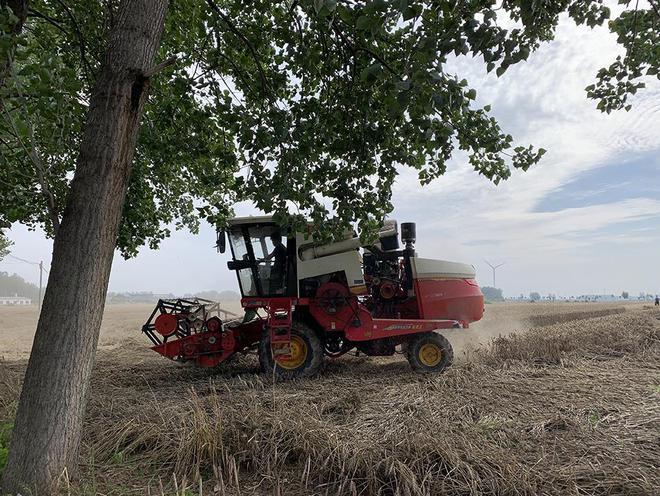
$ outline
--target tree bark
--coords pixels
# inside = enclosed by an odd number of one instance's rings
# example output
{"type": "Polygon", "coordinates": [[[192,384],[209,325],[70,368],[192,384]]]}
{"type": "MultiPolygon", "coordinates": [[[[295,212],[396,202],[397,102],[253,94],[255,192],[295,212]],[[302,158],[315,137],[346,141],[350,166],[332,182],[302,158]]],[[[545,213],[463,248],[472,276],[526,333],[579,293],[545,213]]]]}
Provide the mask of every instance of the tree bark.
{"type": "Polygon", "coordinates": [[[84,134],[69,197],[54,244],[52,266],[22,391],[0,494],[24,491],[47,493],[53,490],[53,483],[65,473],[70,479],[76,477],[83,419],[123,203],[125,198],[140,121],[149,81],[145,75],[152,68],[161,37],[168,0],[123,0],[109,42],[104,64],[92,93],[84,134]]]}

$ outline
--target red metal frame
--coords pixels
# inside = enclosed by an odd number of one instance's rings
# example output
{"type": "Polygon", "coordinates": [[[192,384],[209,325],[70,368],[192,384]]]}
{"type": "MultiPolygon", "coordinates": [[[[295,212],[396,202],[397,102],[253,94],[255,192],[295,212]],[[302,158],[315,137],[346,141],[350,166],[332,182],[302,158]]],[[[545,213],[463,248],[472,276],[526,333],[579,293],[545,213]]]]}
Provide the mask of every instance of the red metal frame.
{"type": "MultiPolygon", "coordinates": [[[[162,343],[156,342],[152,349],[162,355],[175,360],[188,361],[203,367],[214,367],[235,353],[253,348],[259,343],[265,330],[269,331],[273,354],[283,358],[289,354],[294,311],[299,311],[311,317],[322,332],[342,332],[348,343],[357,343],[394,338],[395,343],[403,343],[412,335],[441,329],[456,328],[467,328],[469,323],[479,320],[483,314],[483,296],[475,281],[467,279],[438,279],[415,280],[413,285],[415,297],[402,299],[395,308],[398,318],[374,318],[366,305],[346,288],[344,293],[324,300],[321,287],[315,298],[277,297],[247,297],[240,300],[244,309],[265,310],[266,316],[256,318],[248,322],[234,322],[216,329],[211,326],[203,331],[181,336],[169,342],[167,336],[162,343]]],[[[160,327],[149,324],[156,311],[142,330],[160,332],[160,327]]],[[[185,320],[185,314],[172,312],[173,318],[185,320]]],[[[168,326],[162,326],[166,335],[172,326],[168,320],[168,326]]]]}
{"type": "Polygon", "coordinates": [[[417,279],[413,281],[420,319],[449,319],[461,322],[462,327],[468,327],[469,323],[482,319],[484,308],[484,300],[478,284],[473,279],[438,279],[417,279]]]}
{"type": "Polygon", "coordinates": [[[171,341],[152,347],[153,350],[173,360],[190,361],[199,366],[206,367],[212,367],[219,364],[235,352],[234,346],[231,346],[231,339],[224,337],[222,333],[209,331],[207,332],[195,334],[171,341]],[[229,345],[225,347],[223,345],[223,341],[229,345]]]}
{"type": "MultiPolygon", "coordinates": [[[[268,314],[273,314],[271,308],[279,308],[283,306],[298,307],[308,307],[317,324],[325,331],[343,331],[347,339],[351,341],[366,341],[413,334],[441,329],[456,328],[467,328],[474,315],[463,312],[457,314],[464,318],[456,319],[447,318],[423,319],[409,319],[373,318],[369,310],[354,297],[348,296],[346,304],[342,309],[331,315],[324,314],[314,298],[242,298],[241,303],[244,308],[264,308],[268,314]]],[[[483,313],[483,307],[477,313],[483,313]]],[[[469,306],[470,311],[475,309],[469,306]]]]}

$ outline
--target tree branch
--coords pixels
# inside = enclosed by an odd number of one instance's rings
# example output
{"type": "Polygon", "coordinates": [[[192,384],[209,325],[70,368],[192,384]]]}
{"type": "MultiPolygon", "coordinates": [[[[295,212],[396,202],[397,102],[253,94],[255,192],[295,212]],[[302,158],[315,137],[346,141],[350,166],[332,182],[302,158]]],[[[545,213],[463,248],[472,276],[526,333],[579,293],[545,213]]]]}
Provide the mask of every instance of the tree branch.
{"type": "Polygon", "coordinates": [[[658,5],[656,5],[657,1],[658,0],[649,0],[649,2],[651,6],[655,12],[658,17],[660,18],[660,11],[658,7],[658,5]]]}
{"type": "Polygon", "coordinates": [[[399,78],[400,78],[399,73],[392,68],[379,54],[368,48],[357,45],[349,40],[334,22],[333,22],[331,26],[333,30],[350,49],[354,52],[358,51],[362,51],[370,55],[380,63],[392,74],[399,78]]]}
{"type": "Polygon", "coordinates": [[[80,49],[81,62],[86,70],[88,78],[91,78],[93,74],[92,68],[86,56],[86,45],[84,37],[80,29],[77,21],[75,17],[69,7],[61,0],[56,0],[62,7],[66,12],[71,21],[77,37],[80,49]]]}
{"type": "Polygon", "coordinates": [[[172,56],[167,59],[159,64],[148,70],[144,74],[144,78],[150,78],[157,74],[166,68],[175,64],[177,60],[177,56],[172,56]]]}
{"type": "Polygon", "coordinates": [[[31,7],[28,11],[30,17],[39,18],[44,20],[59,30],[66,35],[69,35],[68,31],[61,26],[58,21],[51,17],[38,11],[31,7]]]}
{"type": "Polygon", "coordinates": [[[59,227],[59,216],[54,196],[49,187],[46,177],[46,168],[37,151],[36,142],[34,135],[34,130],[30,120],[26,119],[28,131],[28,135],[30,139],[30,147],[27,146],[20,135],[12,117],[6,109],[2,108],[10,125],[11,126],[18,141],[34,166],[41,189],[46,201],[48,213],[52,224],[54,234],[57,234],[59,227]]]}
{"type": "Polygon", "coordinates": [[[214,0],[207,0],[208,4],[211,8],[224,22],[228,26],[229,30],[235,34],[240,39],[244,42],[251,54],[260,74],[262,86],[264,93],[270,93],[271,99],[275,98],[268,84],[265,72],[262,66],[255,48],[249,40],[231,21],[228,16],[223,13],[217,5],[214,0]]]}
{"type": "Polygon", "coordinates": [[[31,146],[29,151],[28,151],[30,158],[34,165],[42,192],[46,200],[48,213],[51,220],[54,235],[57,235],[60,223],[58,211],[55,199],[46,179],[46,167],[37,151],[36,142],[34,135],[34,130],[31,122],[28,121],[28,130],[31,146]]]}
{"type": "MultiPolygon", "coordinates": [[[[251,94],[258,98],[258,94],[256,90],[249,84],[249,80],[243,73],[236,63],[218,49],[217,55],[231,65],[240,81],[247,90],[251,94]]],[[[220,42],[219,38],[216,42],[216,46],[219,47],[220,46],[220,42]]],[[[216,68],[212,66],[211,68],[216,68]]]]}

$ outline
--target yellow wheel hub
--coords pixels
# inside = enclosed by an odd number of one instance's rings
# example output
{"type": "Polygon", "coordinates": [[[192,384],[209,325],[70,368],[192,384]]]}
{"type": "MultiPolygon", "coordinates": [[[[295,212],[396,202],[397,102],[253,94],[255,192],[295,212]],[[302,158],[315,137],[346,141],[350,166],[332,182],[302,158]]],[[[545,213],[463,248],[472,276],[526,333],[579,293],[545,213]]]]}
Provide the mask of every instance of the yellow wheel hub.
{"type": "Polygon", "coordinates": [[[433,343],[426,343],[420,347],[419,352],[419,358],[422,364],[426,366],[431,367],[438,365],[442,359],[442,351],[440,347],[433,343]]]}
{"type": "Polygon", "coordinates": [[[290,353],[288,358],[280,357],[276,358],[277,364],[281,367],[288,370],[296,369],[303,365],[307,359],[308,349],[306,342],[300,336],[292,335],[290,343],[290,353]]]}

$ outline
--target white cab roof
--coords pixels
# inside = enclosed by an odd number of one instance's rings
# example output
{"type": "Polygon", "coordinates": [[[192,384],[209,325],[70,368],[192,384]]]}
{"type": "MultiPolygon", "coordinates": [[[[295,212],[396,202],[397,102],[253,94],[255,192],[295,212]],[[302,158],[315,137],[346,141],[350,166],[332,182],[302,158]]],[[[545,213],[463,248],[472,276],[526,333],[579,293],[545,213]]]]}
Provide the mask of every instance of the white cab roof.
{"type": "Polygon", "coordinates": [[[255,224],[270,223],[274,222],[272,215],[266,215],[262,216],[255,216],[237,217],[229,220],[228,223],[231,226],[238,225],[251,224],[255,224]]]}
{"type": "Polygon", "coordinates": [[[411,262],[413,273],[413,277],[416,279],[474,279],[476,275],[474,267],[467,264],[448,261],[419,258],[411,258],[411,262]]]}

